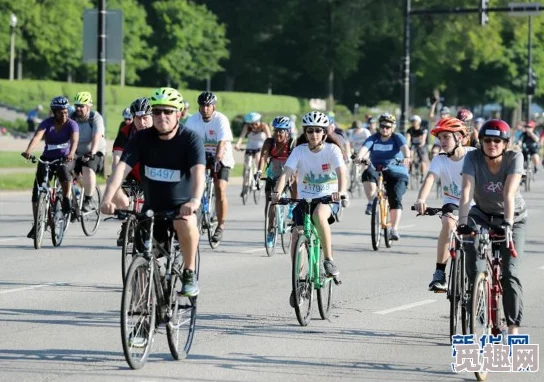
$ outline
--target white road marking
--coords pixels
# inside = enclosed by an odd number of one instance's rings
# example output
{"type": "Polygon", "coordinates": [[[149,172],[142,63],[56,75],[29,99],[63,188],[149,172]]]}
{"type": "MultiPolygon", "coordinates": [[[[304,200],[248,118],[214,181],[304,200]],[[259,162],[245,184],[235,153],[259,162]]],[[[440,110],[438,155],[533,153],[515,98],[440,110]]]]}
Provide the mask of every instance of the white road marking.
{"type": "Polygon", "coordinates": [[[18,237],[12,237],[8,238],[4,238],[0,239],[0,242],[12,241],[14,240],[21,239],[18,237]]]}
{"type": "Polygon", "coordinates": [[[28,290],[41,288],[49,286],[54,286],[65,285],[65,283],[59,282],[53,282],[55,283],[51,283],[36,285],[34,285],[26,287],[11,289],[4,290],[0,290],[0,294],[6,294],[11,293],[28,290]]]}
{"type": "Polygon", "coordinates": [[[431,303],[436,302],[436,300],[428,299],[430,300],[425,300],[417,302],[410,304],[404,305],[394,308],[373,312],[376,314],[381,314],[383,315],[391,313],[397,311],[404,310],[423,305],[431,303]]]}
{"type": "Polygon", "coordinates": [[[265,251],[265,249],[263,248],[257,248],[259,249],[254,249],[242,251],[242,253],[253,253],[265,251]]]}

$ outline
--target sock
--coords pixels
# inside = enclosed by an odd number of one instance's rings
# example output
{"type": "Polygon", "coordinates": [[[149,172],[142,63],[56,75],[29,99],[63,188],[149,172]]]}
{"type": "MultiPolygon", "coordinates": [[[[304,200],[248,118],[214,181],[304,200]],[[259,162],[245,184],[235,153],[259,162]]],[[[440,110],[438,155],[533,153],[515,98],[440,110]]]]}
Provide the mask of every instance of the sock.
{"type": "Polygon", "coordinates": [[[436,263],[436,270],[440,270],[445,272],[446,268],[446,265],[448,264],[444,264],[436,263]]]}

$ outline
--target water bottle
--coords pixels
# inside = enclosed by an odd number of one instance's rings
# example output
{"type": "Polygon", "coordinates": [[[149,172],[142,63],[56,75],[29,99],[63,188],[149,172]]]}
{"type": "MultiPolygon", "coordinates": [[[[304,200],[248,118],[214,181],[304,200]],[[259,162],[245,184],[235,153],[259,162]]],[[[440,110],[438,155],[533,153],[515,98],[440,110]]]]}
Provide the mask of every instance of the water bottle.
{"type": "Polygon", "coordinates": [[[76,200],[79,200],[80,196],[80,191],[78,186],[74,186],[74,194],[76,198],[76,200]]]}
{"type": "Polygon", "coordinates": [[[203,197],[202,200],[203,211],[206,213],[209,211],[208,206],[209,208],[208,204],[208,201],[206,197],[203,197]]]}

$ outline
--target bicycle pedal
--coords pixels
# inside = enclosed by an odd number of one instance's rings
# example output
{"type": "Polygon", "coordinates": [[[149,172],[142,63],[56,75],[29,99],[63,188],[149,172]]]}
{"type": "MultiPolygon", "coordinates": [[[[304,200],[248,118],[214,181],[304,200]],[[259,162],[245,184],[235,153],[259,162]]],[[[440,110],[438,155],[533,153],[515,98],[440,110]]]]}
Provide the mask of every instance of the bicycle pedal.
{"type": "Polygon", "coordinates": [[[338,277],[333,277],[333,280],[336,285],[338,285],[342,284],[342,281],[337,278],[338,277]]]}
{"type": "Polygon", "coordinates": [[[447,290],[443,290],[435,289],[434,292],[436,294],[442,294],[447,293],[447,290]]]}

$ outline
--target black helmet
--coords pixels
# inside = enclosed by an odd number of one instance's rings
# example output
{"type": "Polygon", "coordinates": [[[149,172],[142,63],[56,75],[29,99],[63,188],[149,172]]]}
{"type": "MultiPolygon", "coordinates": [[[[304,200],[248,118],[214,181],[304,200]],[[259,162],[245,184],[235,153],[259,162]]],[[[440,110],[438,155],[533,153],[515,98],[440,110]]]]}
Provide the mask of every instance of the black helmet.
{"type": "Polygon", "coordinates": [[[150,115],[151,113],[151,107],[147,98],[143,97],[144,98],[139,98],[134,101],[130,106],[130,112],[133,116],[137,116],[150,115]]]}
{"type": "Polygon", "coordinates": [[[53,98],[50,104],[51,111],[52,110],[61,110],[68,109],[69,104],[69,100],[66,97],[62,96],[58,96],[54,98],[53,98]]]}
{"type": "Polygon", "coordinates": [[[201,93],[198,98],[198,104],[201,106],[211,105],[215,105],[217,102],[217,96],[212,92],[206,91],[202,93],[201,93]]]}

